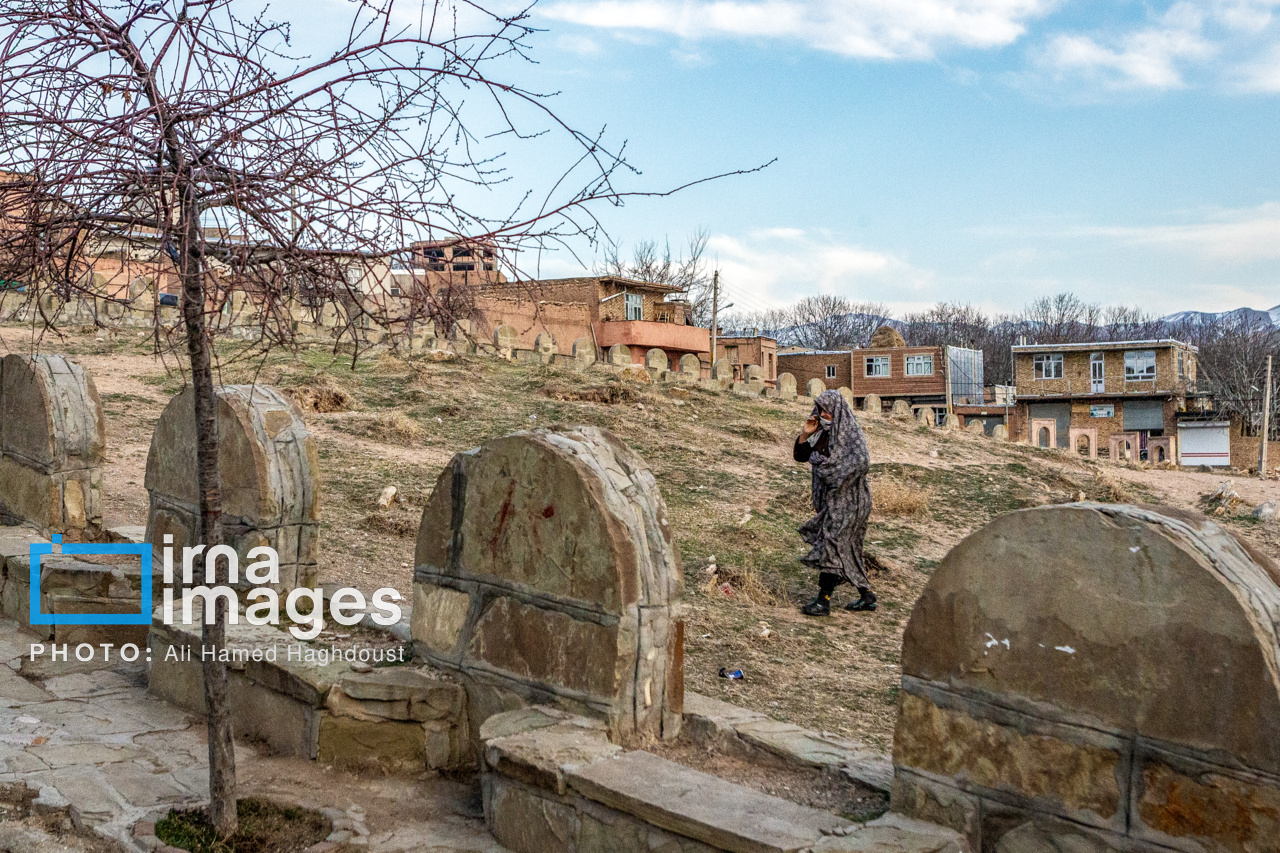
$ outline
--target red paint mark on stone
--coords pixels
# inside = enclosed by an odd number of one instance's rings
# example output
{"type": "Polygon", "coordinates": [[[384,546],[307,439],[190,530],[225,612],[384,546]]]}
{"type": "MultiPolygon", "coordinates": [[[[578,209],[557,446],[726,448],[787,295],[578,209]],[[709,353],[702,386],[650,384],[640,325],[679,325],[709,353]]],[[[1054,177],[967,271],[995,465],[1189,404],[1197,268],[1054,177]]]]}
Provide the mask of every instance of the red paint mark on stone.
{"type": "Polygon", "coordinates": [[[549,505],[542,511],[542,516],[544,519],[548,519],[554,516],[555,510],[553,506],[549,505]]]}

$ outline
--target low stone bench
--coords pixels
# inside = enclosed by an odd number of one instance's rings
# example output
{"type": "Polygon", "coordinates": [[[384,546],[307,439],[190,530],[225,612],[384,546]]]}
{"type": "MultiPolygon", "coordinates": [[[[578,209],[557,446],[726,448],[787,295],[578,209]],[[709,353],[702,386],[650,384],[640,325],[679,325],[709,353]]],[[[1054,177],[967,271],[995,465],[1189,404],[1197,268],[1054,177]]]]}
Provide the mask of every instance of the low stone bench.
{"type": "MultiPolygon", "coordinates": [[[[317,662],[290,658],[288,650],[314,648],[271,626],[227,625],[227,648],[239,654],[228,664],[232,715],[236,733],[265,741],[276,751],[349,769],[388,772],[420,772],[425,769],[462,769],[475,764],[467,737],[465,690],[441,671],[407,665],[378,667],[369,672],[355,672],[347,661],[317,662]],[[267,659],[269,650],[274,650],[274,660],[267,659]]],[[[193,713],[205,713],[205,702],[199,625],[162,625],[158,612],[150,633],[149,691],[193,713]]]]}
{"type": "MultiPolygon", "coordinates": [[[[89,563],[63,555],[45,554],[41,559],[40,612],[49,615],[92,614],[137,614],[141,612],[141,574],[138,566],[89,563]]],[[[59,644],[108,643],[118,646],[129,643],[145,647],[148,629],[146,625],[31,625],[31,563],[29,548],[32,543],[49,544],[46,540],[26,531],[0,536],[0,615],[15,620],[23,629],[39,638],[59,644]]],[[[159,594],[158,575],[153,578],[153,597],[159,594]]]]}
{"type": "Polygon", "coordinates": [[[762,713],[743,708],[686,690],[684,709],[684,732],[686,738],[729,752],[734,752],[756,761],[773,761],[781,766],[818,769],[885,793],[891,790],[894,770],[890,756],[872,749],[862,743],[808,730],[773,719],[762,713]]]}
{"type": "Polygon", "coordinates": [[[486,819],[498,842],[516,853],[558,853],[562,851],[654,851],[658,853],[808,853],[844,851],[900,851],[904,853],[959,853],[967,849],[956,832],[894,816],[860,827],[839,816],[774,798],[639,750],[628,752],[609,742],[604,724],[548,708],[536,707],[491,716],[481,728],[484,774],[482,779],[486,819]]]}

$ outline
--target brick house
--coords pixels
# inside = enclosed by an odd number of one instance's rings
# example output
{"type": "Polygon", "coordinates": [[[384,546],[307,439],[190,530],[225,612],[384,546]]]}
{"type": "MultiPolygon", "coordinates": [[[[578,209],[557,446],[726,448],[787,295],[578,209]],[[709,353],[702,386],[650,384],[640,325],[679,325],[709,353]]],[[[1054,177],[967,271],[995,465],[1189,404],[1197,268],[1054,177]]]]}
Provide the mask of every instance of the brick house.
{"type": "Polygon", "coordinates": [[[761,366],[765,383],[771,386],[776,383],[778,372],[778,361],[777,342],[774,338],[757,334],[744,335],[732,334],[717,336],[717,351],[716,360],[727,359],[733,367],[735,382],[744,380],[747,366],[756,365],[761,366]]]}
{"type": "Polygon", "coordinates": [[[798,387],[803,389],[811,379],[819,379],[829,388],[848,387],[852,392],[855,406],[862,407],[868,395],[874,394],[880,398],[883,409],[890,410],[895,400],[906,400],[914,411],[927,406],[934,409],[940,418],[945,416],[947,406],[984,402],[982,383],[982,351],[948,347],[865,347],[851,350],[782,352],[778,354],[778,371],[793,373],[798,387]]]}
{"type": "Polygon", "coordinates": [[[679,288],[652,282],[644,282],[612,276],[595,276],[574,278],[485,284],[478,292],[476,303],[483,325],[491,329],[510,324],[524,337],[534,338],[550,313],[557,316],[556,328],[550,328],[563,352],[578,338],[591,338],[602,353],[618,343],[629,348],[633,363],[643,363],[649,349],[663,349],[673,370],[683,355],[693,353],[703,362],[710,362],[710,329],[692,325],[692,309],[679,288]],[[535,313],[532,306],[541,306],[535,313]]]}
{"type": "Polygon", "coordinates": [[[1011,438],[1025,440],[1034,445],[1073,449],[1092,457],[1110,457],[1113,438],[1128,444],[1132,458],[1177,459],[1176,415],[1187,410],[1189,401],[1196,410],[1202,408],[1207,396],[1198,389],[1196,347],[1171,339],[1096,343],[1018,345],[1012,346],[1017,403],[1016,432],[1011,428],[1011,438]]]}

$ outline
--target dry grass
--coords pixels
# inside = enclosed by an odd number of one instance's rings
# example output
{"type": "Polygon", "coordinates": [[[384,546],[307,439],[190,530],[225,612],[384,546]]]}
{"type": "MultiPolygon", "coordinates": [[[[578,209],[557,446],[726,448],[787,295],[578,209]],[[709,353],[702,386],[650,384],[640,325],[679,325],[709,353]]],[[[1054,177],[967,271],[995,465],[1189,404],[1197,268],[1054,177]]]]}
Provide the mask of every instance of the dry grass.
{"type": "Polygon", "coordinates": [[[730,599],[740,603],[754,606],[775,607],[783,603],[783,597],[756,569],[749,567],[720,566],[713,575],[704,575],[707,579],[703,587],[704,594],[712,600],[723,599],[730,599]]]}
{"type": "Polygon", "coordinates": [[[558,382],[546,384],[542,392],[549,398],[554,400],[610,404],[635,403],[641,398],[635,386],[613,382],[605,385],[591,386],[573,386],[558,382]]]}
{"type": "Polygon", "coordinates": [[[881,516],[892,517],[920,518],[928,515],[930,508],[930,492],[920,487],[893,479],[872,479],[873,513],[881,516]]]}
{"type": "Polygon", "coordinates": [[[286,389],[286,393],[305,411],[320,413],[334,413],[350,411],[353,406],[353,397],[328,374],[317,374],[303,380],[295,386],[286,389]]]}
{"type": "Polygon", "coordinates": [[[345,424],[349,431],[362,433],[375,440],[403,446],[411,446],[419,443],[425,437],[425,430],[417,421],[400,411],[390,411],[353,419],[345,424]]]}
{"type": "Polygon", "coordinates": [[[1116,503],[1131,503],[1135,500],[1133,494],[1126,488],[1125,484],[1120,481],[1110,472],[1103,469],[1099,469],[1094,472],[1095,483],[1100,491],[1104,500],[1116,503]]]}

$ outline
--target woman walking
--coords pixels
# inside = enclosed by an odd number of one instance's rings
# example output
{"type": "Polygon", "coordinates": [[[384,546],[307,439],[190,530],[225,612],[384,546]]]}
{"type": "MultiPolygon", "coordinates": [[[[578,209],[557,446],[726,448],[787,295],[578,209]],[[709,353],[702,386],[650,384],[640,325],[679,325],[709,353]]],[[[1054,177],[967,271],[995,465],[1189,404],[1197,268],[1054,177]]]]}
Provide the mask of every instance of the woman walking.
{"type": "Polygon", "coordinates": [[[872,500],[867,478],[869,457],[864,437],[850,408],[838,391],[828,390],[818,396],[814,409],[795,443],[794,459],[812,464],[812,502],[816,515],[798,530],[812,550],[800,560],[819,571],[819,592],[814,601],[800,608],[805,615],[825,616],[830,614],[830,599],[835,588],[842,583],[852,583],[858,590],[861,597],[845,606],[848,611],[875,611],[877,604],[865,571],[863,546],[872,500]]]}

